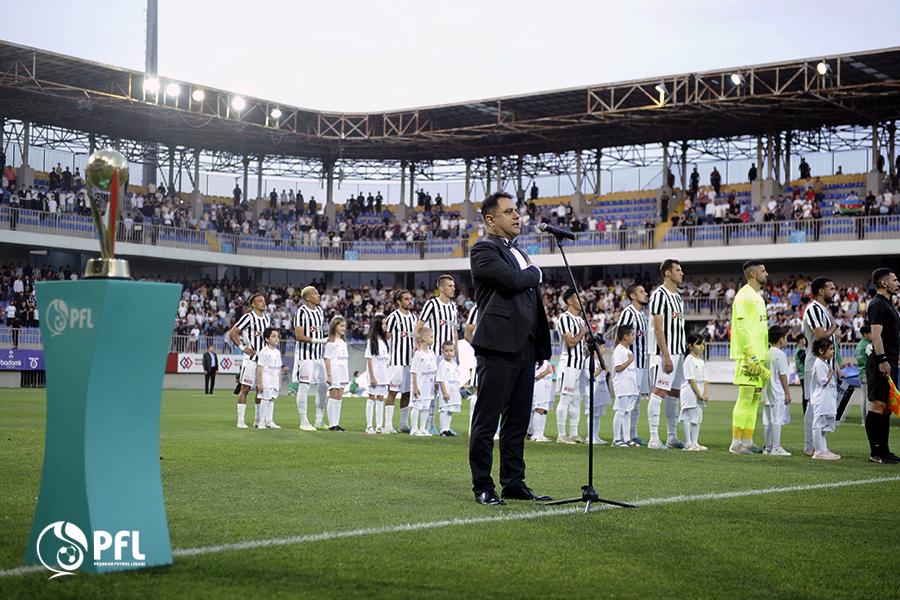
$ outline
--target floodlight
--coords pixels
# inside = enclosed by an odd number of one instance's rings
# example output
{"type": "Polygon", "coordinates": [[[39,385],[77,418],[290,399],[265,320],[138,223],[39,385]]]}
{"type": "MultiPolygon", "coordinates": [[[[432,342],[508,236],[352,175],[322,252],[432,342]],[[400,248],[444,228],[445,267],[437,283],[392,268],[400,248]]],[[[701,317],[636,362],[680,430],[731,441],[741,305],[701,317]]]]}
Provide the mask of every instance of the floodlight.
{"type": "Polygon", "coordinates": [[[816,69],[820,76],[824,76],[828,75],[831,71],[831,67],[828,63],[823,60],[817,64],[816,69]]]}
{"type": "Polygon", "coordinates": [[[178,97],[181,92],[181,88],[179,84],[175,82],[171,82],[167,84],[165,89],[166,95],[170,97],[178,97]]]}
{"type": "Polygon", "coordinates": [[[196,102],[203,102],[205,98],[205,91],[201,89],[195,89],[191,95],[192,99],[196,102]]]}
{"type": "Polygon", "coordinates": [[[234,96],[231,101],[231,106],[234,110],[238,112],[243,111],[246,107],[246,101],[243,97],[239,96],[234,96]]]}
{"type": "Polygon", "coordinates": [[[158,78],[150,76],[144,79],[143,88],[146,93],[157,94],[160,88],[160,82],[158,78]]]}
{"type": "Polygon", "coordinates": [[[743,75],[739,73],[732,73],[730,76],[731,83],[735,86],[739,86],[743,85],[745,80],[743,75]]]}
{"type": "Polygon", "coordinates": [[[270,113],[271,118],[276,120],[281,118],[283,113],[280,109],[276,107],[271,110],[270,113]]]}

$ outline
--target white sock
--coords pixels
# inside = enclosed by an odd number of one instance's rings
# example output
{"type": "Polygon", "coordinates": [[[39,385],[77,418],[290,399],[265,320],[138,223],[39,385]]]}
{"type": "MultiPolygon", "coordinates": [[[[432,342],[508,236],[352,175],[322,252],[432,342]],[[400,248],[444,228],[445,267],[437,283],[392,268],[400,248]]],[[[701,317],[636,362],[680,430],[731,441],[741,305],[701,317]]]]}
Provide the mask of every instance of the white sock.
{"type": "Polygon", "coordinates": [[[316,425],[322,425],[329,399],[327,393],[327,384],[321,383],[317,385],[316,404],[316,425]]]}
{"type": "Polygon", "coordinates": [[[533,420],[533,438],[539,438],[544,437],[547,415],[539,413],[533,413],[532,422],[533,420]]]}
{"type": "Polygon", "coordinates": [[[327,406],[327,412],[328,422],[329,426],[333,426],[337,425],[336,405],[339,404],[339,401],[334,399],[328,399],[327,406]]]}
{"type": "Polygon", "coordinates": [[[597,412],[593,416],[593,437],[595,440],[600,438],[600,420],[602,415],[597,412]]]}
{"type": "Polygon", "coordinates": [[[812,425],[814,420],[814,414],[813,416],[814,409],[811,402],[807,406],[806,412],[804,414],[803,424],[804,428],[804,450],[809,451],[813,450],[815,446],[814,442],[812,425]]]}
{"type": "Polygon", "coordinates": [[[271,422],[271,408],[273,403],[272,400],[265,399],[261,401],[260,406],[260,426],[265,426],[271,422]]]}
{"type": "Polygon", "coordinates": [[[667,423],[667,435],[668,439],[678,438],[677,425],[679,410],[679,399],[673,396],[666,396],[665,401],[665,411],[667,423]]]}
{"type": "Polygon", "coordinates": [[[336,420],[335,425],[339,425],[340,423],[342,404],[342,400],[335,400],[335,416],[336,420]]]}
{"type": "Polygon", "coordinates": [[[650,440],[659,440],[659,423],[663,399],[664,398],[655,394],[651,394],[648,403],[648,422],[650,430],[650,440]]]}
{"type": "Polygon", "coordinates": [[[477,395],[473,393],[470,397],[470,403],[469,426],[469,431],[470,435],[471,435],[474,412],[477,401],[477,395]]]}
{"type": "Polygon", "coordinates": [[[578,432],[580,420],[580,398],[573,396],[570,401],[568,409],[569,425],[569,432],[570,437],[578,436],[578,432]]]}
{"type": "MultiPolygon", "coordinates": [[[[772,448],[777,448],[781,447],[781,440],[782,418],[776,418],[770,423],[771,439],[772,448]]],[[[776,417],[781,416],[776,413],[776,417]]]]}
{"type": "Polygon", "coordinates": [[[558,438],[566,437],[566,424],[568,412],[568,406],[572,396],[565,395],[561,395],[556,411],[557,417],[558,438]]]}
{"type": "Polygon", "coordinates": [[[613,417],[613,432],[614,442],[625,441],[625,418],[624,411],[616,410],[613,417]]]}
{"type": "Polygon", "coordinates": [[[627,437],[624,442],[637,437],[637,430],[640,413],[640,397],[638,397],[634,407],[629,413],[630,426],[627,437]]]}
{"type": "Polygon", "coordinates": [[[400,407],[400,420],[399,425],[401,429],[409,427],[410,407],[408,405],[405,407],[400,407]]]}
{"type": "Polygon", "coordinates": [[[375,407],[375,422],[377,430],[382,430],[384,426],[384,412],[385,404],[384,400],[376,400],[375,407]]]}
{"type": "Polygon", "coordinates": [[[298,386],[296,398],[296,403],[301,425],[308,424],[308,403],[309,383],[298,383],[298,386]]]}
{"type": "Polygon", "coordinates": [[[261,407],[262,401],[257,398],[254,405],[254,425],[258,424],[263,416],[261,407]]]}
{"type": "Polygon", "coordinates": [[[237,406],[238,423],[245,423],[245,418],[246,404],[239,403],[237,406]]]}
{"type": "Polygon", "coordinates": [[[366,400],[365,408],[366,424],[367,428],[373,428],[373,421],[375,402],[371,397],[366,400]]]}
{"type": "Polygon", "coordinates": [[[691,433],[691,442],[695,445],[699,445],[699,440],[700,423],[692,424],[691,433]]]}
{"type": "Polygon", "coordinates": [[[411,428],[411,433],[418,433],[418,424],[419,410],[415,408],[410,408],[411,414],[410,416],[412,425],[411,428]]]}
{"type": "MultiPolygon", "coordinates": [[[[817,452],[827,452],[828,450],[825,437],[825,433],[821,430],[823,429],[817,427],[812,429],[812,434],[814,447],[817,452]]],[[[812,407],[808,407],[808,411],[810,411],[812,407]]]]}
{"type": "Polygon", "coordinates": [[[395,408],[393,404],[384,406],[384,422],[383,426],[388,430],[392,429],[393,417],[395,408]]]}
{"type": "Polygon", "coordinates": [[[441,411],[439,415],[440,432],[449,431],[450,429],[452,417],[452,413],[445,411],[441,411]]]}
{"type": "Polygon", "coordinates": [[[435,423],[435,417],[437,401],[436,398],[432,398],[430,404],[428,411],[427,426],[427,431],[431,431],[434,427],[435,423]]]}
{"type": "MultiPolygon", "coordinates": [[[[419,416],[419,428],[421,432],[428,432],[429,410],[421,410],[419,416]]],[[[433,415],[431,418],[433,423],[433,415]]]]}
{"type": "Polygon", "coordinates": [[[534,413],[533,411],[530,415],[529,422],[527,430],[527,434],[529,435],[533,435],[533,425],[534,413]]]}
{"type": "Polygon", "coordinates": [[[691,435],[692,425],[689,420],[682,421],[682,426],[684,434],[685,441],[686,445],[691,443],[691,435]]]}

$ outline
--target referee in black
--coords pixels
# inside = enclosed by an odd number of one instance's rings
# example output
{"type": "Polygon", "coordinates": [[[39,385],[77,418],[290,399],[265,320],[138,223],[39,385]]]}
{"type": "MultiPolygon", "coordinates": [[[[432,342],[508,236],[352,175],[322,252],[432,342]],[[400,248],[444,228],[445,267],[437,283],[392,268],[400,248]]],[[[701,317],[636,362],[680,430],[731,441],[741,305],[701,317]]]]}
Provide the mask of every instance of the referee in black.
{"type": "Polygon", "coordinates": [[[497,192],[487,197],[482,204],[481,211],[487,234],[472,247],[470,261],[479,315],[472,342],[477,360],[476,374],[479,382],[479,397],[474,409],[469,454],[475,500],[484,505],[499,505],[505,503],[497,494],[492,477],[493,437],[500,419],[500,478],[502,499],[550,500],[545,496],[537,496],[525,483],[524,443],[532,405],[535,365],[551,357],[549,329],[540,289],[542,272],[517,245],[514,238],[520,234],[520,217],[512,196],[504,192],[497,192]]]}
{"type": "Polygon", "coordinates": [[[865,421],[865,427],[871,451],[869,462],[885,464],[899,464],[900,459],[889,450],[890,415],[889,406],[889,376],[897,385],[898,379],[898,363],[900,363],[900,316],[892,303],[893,297],[900,292],[900,283],[895,272],[887,268],[879,268],[874,271],[871,279],[877,295],[868,303],[867,316],[871,329],[872,343],[869,347],[870,354],[866,364],[866,374],[868,386],[868,410],[865,421]]]}

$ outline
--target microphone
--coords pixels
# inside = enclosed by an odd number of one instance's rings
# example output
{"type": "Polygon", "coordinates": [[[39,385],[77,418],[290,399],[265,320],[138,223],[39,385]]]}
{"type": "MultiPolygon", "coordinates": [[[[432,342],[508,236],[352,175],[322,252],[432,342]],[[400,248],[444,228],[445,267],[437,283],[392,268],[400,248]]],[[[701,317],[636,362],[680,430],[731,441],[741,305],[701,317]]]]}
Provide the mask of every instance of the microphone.
{"type": "Polygon", "coordinates": [[[546,223],[541,223],[538,227],[540,231],[553,235],[558,238],[562,238],[574,241],[576,238],[574,233],[570,231],[553,226],[546,223]]]}

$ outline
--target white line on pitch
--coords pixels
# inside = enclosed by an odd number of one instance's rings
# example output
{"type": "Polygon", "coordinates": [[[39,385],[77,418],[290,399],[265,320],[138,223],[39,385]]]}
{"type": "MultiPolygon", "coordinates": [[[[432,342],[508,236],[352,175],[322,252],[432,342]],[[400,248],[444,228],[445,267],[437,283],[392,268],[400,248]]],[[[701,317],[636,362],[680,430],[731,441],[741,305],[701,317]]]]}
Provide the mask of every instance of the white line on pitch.
{"type": "MultiPolygon", "coordinates": [[[[462,518],[341,531],[327,532],[263,540],[256,540],[173,550],[173,556],[178,557],[198,556],[251,549],[303,544],[330,540],[415,531],[476,524],[525,520],[582,513],[584,509],[580,506],[563,509],[546,509],[478,517],[462,518]]],[[[635,506],[642,507],[712,500],[719,500],[782,493],[811,491],[900,481],[900,475],[860,480],[852,480],[813,484],[804,484],[767,488],[652,498],[634,501],[635,506]]],[[[0,572],[0,577],[23,575],[45,570],[39,566],[24,566],[0,572]]],[[[595,506],[597,510],[607,510],[619,507],[602,504],[595,506]]]]}

